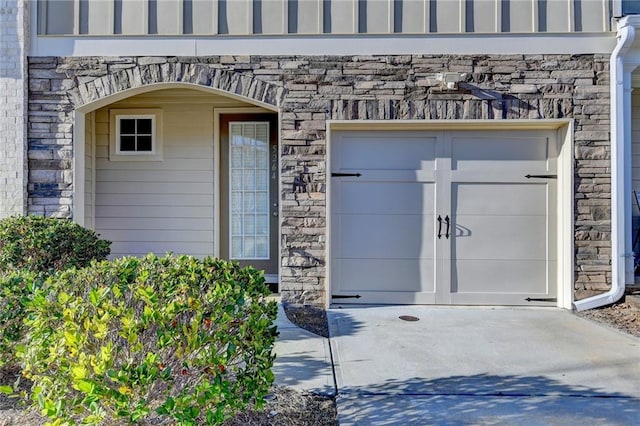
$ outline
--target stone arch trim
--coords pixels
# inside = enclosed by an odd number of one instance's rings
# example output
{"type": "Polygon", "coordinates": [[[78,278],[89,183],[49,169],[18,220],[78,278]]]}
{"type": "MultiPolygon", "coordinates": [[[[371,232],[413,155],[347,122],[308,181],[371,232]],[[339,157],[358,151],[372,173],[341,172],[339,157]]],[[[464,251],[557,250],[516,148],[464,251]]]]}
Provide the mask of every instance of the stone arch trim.
{"type": "Polygon", "coordinates": [[[231,94],[248,100],[278,108],[285,96],[285,90],[282,86],[255,78],[253,75],[244,74],[237,71],[231,71],[200,64],[173,62],[166,62],[161,64],[137,65],[131,68],[118,70],[85,83],[80,84],[74,89],[69,92],[70,101],[76,109],[105,98],[128,90],[166,83],[187,84],[231,94]]]}

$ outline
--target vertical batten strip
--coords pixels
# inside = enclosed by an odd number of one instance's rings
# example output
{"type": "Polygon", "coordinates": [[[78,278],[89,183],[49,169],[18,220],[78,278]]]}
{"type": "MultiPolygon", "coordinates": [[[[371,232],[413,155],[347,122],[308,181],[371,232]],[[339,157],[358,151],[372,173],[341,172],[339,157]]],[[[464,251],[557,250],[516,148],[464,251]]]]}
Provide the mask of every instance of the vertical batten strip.
{"type": "Polygon", "coordinates": [[[462,33],[466,32],[466,0],[459,0],[458,5],[459,3],[459,32],[462,33]]]}
{"type": "MultiPolygon", "coordinates": [[[[324,0],[316,0],[318,9],[318,34],[323,34],[324,32],[325,26],[324,7],[324,0]]],[[[300,33],[300,29],[298,27],[298,33],[300,33]]]]}
{"type": "Polygon", "coordinates": [[[177,15],[176,19],[177,19],[176,33],[180,35],[184,35],[184,9],[185,7],[184,0],[177,0],[178,2],[177,11],[177,15]]]}
{"type": "Polygon", "coordinates": [[[531,0],[532,4],[532,32],[536,33],[539,32],[539,17],[538,0],[531,0]]]}
{"type": "Polygon", "coordinates": [[[285,0],[281,2],[282,4],[282,8],[281,12],[282,16],[282,28],[281,32],[282,34],[286,34],[288,33],[289,25],[289,21],[288,0],[285,0]]]}
{"type": "Polygon", "coordinates": [[[110,30],[109,35],[114,35],[115,33],[115,0],[107,0],[107,25],[110,30]]]}
{"type": "MultiPolygon", "coordinates": [[[[245,0],[247,9],[246,18],[247,16],[247,25],[246,34],[249,35],[254,34],[254,26],[255,18],[254,13],[253,0],[245,0]]],[[[262,19],[262,16],[259,17],[257,17],[259,21],[260,20],[262,19]]]]}
{"type": "MultiPolygon", "coordinates": [[[[423,0],[423,8],[424,6],[423,16],[424,20],[423,25],[423,33],[427,34],[431,32],[431,18],[430,13],[431,5],[431,1],[436,1],[434,0],[423,0]]],[[[406,0],[401,0],[404,1],[406,0]]]]}
{"type": "Polygon", "coordinates": [[[72,0],[73,2],[73,35],[79,35],[80,33],[80,18],[81,20],[80,13],[80,0],[72,0]]]}
{"type": "Polygon", "coordinates": [[[576,23],[575,21],[576,17],[575,15],[574,0],[567,0],[567,4],[568,10],[567,9],[568,17],[568,32],[573,32],[575,31],[576,23]]]}
{"type": "Polygon", "coordinates": [[[393,0],[387,0],[388,4],[388,28],[387,33],[394,33],[395,17],[395,1],[393,0]]]}
{"type": "Polygon", "coordinates": [[[144,25],[143,26],[143,33],[147,35],[149,34],[150,27],[149,22],[149,0],[147,0],[143,2],[143,22],[146,23],[146,31],[144,25]]]}
{"type": "Polygon", "coordinates": [[[212,0],[212,17],[211,15],[212,23],[212,35],[216,35],[219,34],[218,23],[219,5],[219,1],[217,0],[212,0]]]}
{"type": "Polygon", "coordinates": [[[495,32],[498,33],[502,32],[502,0],[495,0],[495,32]]]}
{"type": "MultiPolygon", "coordinates": [[[[360,4],[359,0],[350,0],[352,3],[353,26],[351,32],[355,34],[359,33],[359,12],[360,4]]],[[[331,1],[335,1],[337,0],[333,0],[331,1]]],[[[368,0],[363,0],[366,1],[368,0]]]]}

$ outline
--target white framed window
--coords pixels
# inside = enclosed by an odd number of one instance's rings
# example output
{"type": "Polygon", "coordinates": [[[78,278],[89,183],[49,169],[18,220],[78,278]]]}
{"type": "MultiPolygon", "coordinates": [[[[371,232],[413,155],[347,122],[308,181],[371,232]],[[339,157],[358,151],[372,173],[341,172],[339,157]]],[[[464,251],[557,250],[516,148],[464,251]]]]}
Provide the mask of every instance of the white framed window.
{"type": "Polygon", "coordinates": [[[162,161],[161,114],[161,109],[115,109],[110,111],[110,160],[115,161],[162,161]]]}

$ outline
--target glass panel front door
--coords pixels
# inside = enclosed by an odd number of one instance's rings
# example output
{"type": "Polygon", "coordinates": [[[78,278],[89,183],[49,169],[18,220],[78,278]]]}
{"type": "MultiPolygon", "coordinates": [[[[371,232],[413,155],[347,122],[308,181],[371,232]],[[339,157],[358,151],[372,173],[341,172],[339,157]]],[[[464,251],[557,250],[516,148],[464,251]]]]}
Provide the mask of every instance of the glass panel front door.
{"type": "Polygon", "coordinates": [[[224,114],[220,116],[220,229],[220,257],[237,261],[242,265],[250,265],[263,270],[268,275],[276,276],[278,272],[278,234],[279,216],[277,115],[265,113],[249,113],[245,114],[224,114]]]}
{"type": "Polygon", "coordinates": [[[229,127],[229,159],[230,177],[229,188],[231,213],[229,230],[230,256],[232,260],[258,259],[269,259],[269,253],[269,122],[230,122],[229,127]]]}

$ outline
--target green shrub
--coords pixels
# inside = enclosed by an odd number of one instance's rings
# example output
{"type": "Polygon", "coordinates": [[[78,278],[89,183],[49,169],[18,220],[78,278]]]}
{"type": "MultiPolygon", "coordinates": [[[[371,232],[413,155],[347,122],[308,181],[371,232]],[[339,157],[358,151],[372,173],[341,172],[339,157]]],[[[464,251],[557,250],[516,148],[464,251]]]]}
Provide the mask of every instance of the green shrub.
{"type": "MultiPolygon", "coordinates": [[[[26,271],[11,271],[13,272],[0,273],[0,368],[6,365],[15,366],[17,362],[15,355],[16,346],[21,342],[24,332],[25,305],[33,293],[34,289],[40,285],[41,280],[37,274],[26,271]]],[[[0,385],[6,385],[6,383],[0,383],[0,385]]]]}
{"type": "Polygon", "coordinates": [[[0,220],[0,270],[25,269],[31,271],[49,273],[53,271],[73,267],[82,267],[87,265],[93,260],[103,260],[110,252],[110,242],[99,239],[96,233],[68,220],[42,217],[43,216],[16,216],[0,220]]]}
{"type": "Polygon", "coordinates": [[[276,302],[265,300],[268,293],[262,273],[252,268],[240,268],[237,264],[210,258],[200,260],[187,256],[168,256],[161,258],[149,255],[143,259],[125,258],[97,263],[80,270],[71,269],[50,277],[30,303],[28,342],[22,357],[24,375],[34,381],[32,397],[44,414],[57,421],[74,421],[96,424],[107,418],[117,422],[135,422],[154,416],[168,416],[178,423],[187,425],[219,423],[250,404],[260,406],[273,381],[272,367],[274,358],[272,351],[276,332],[273,323],[277,313],[276,302]]]}

